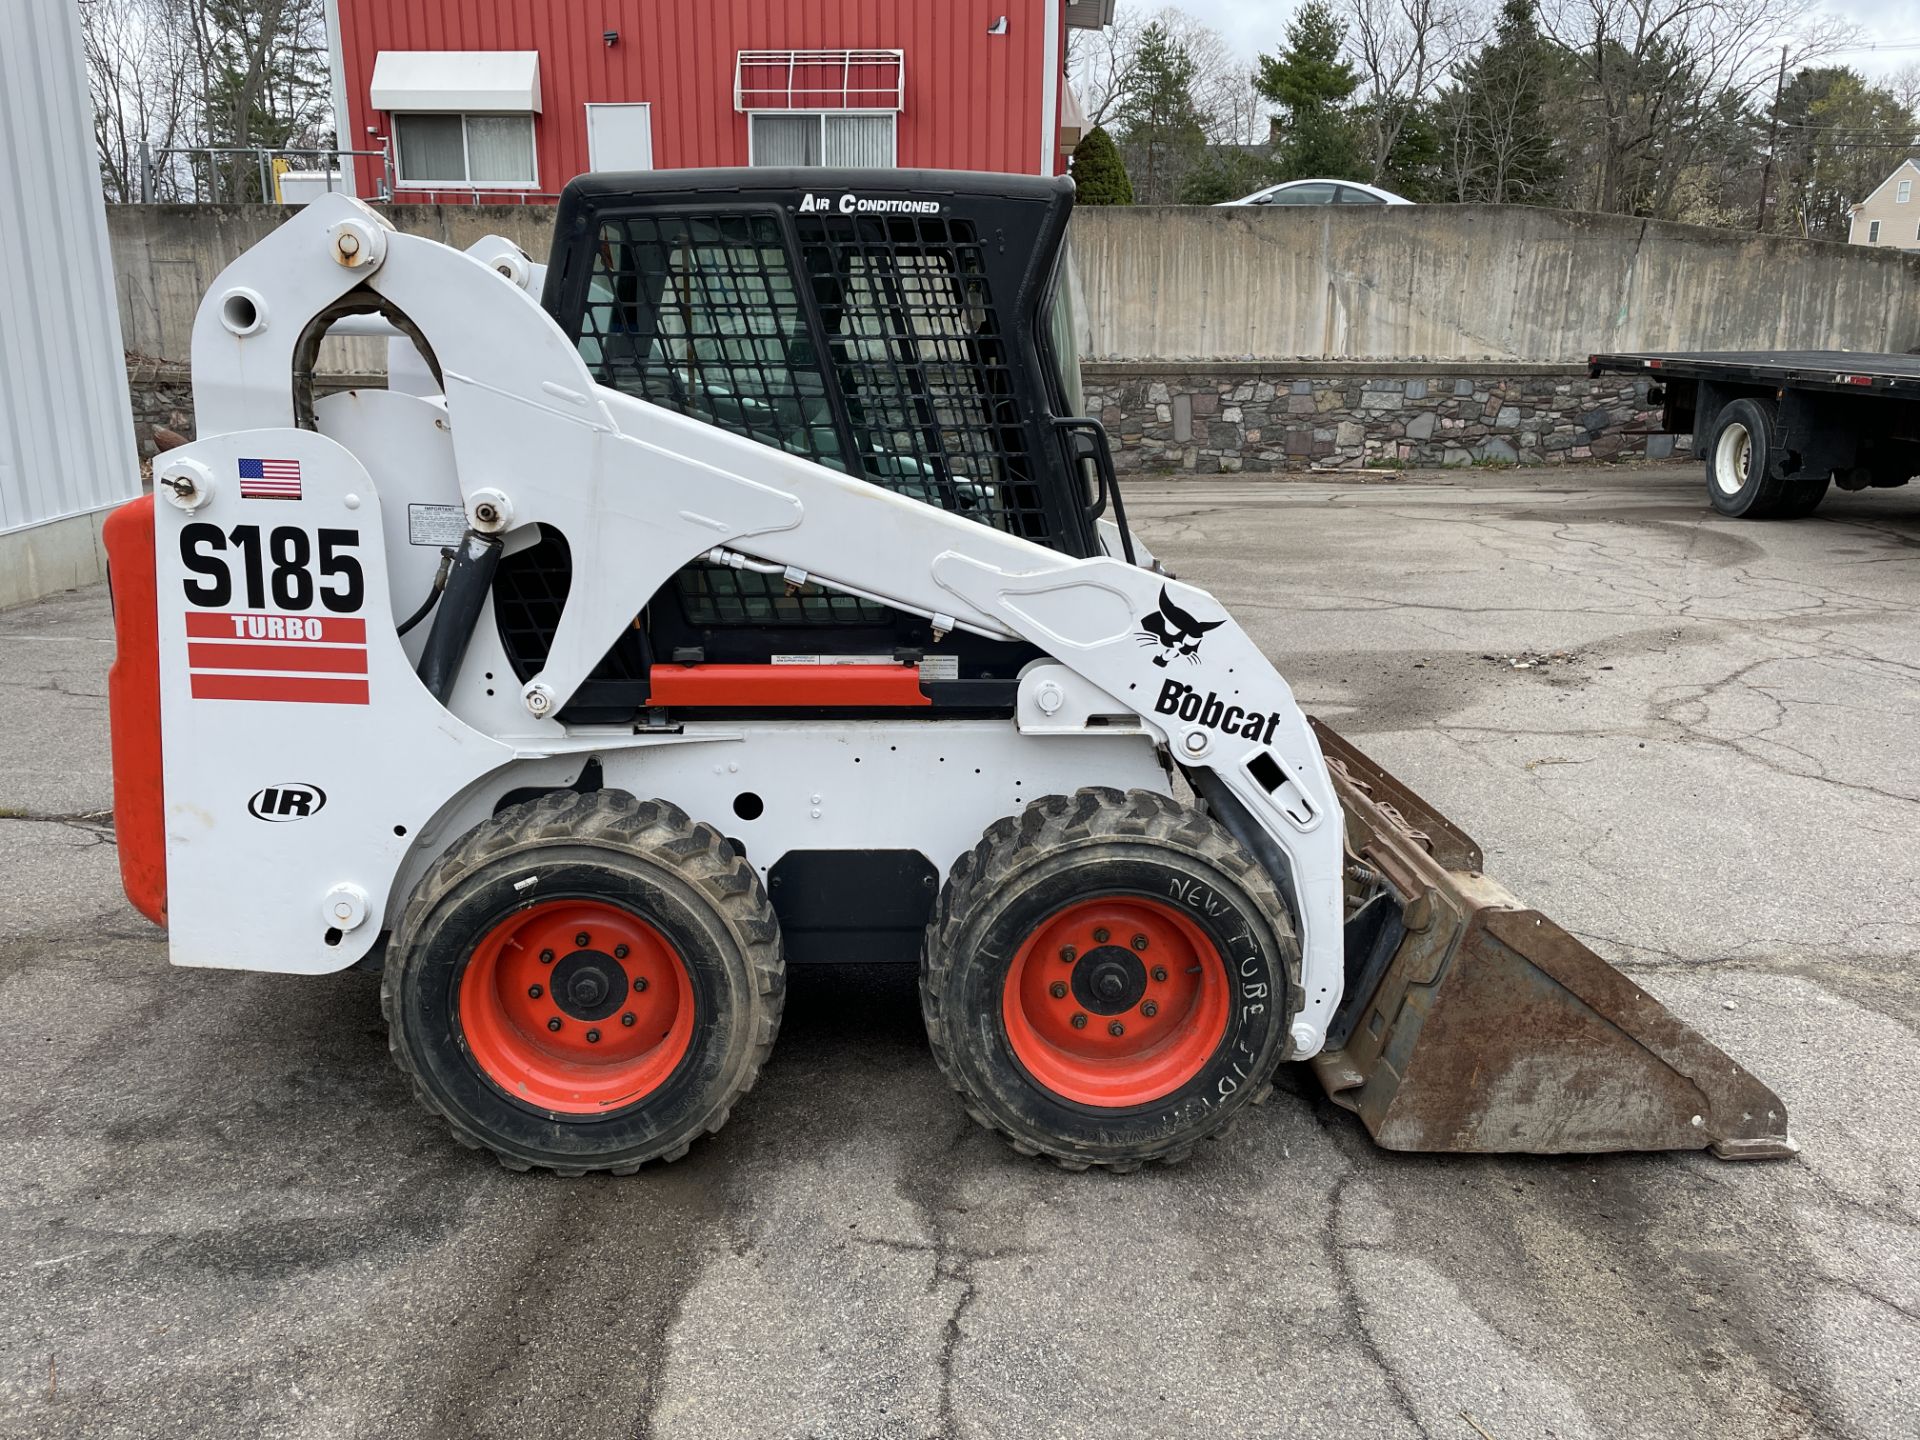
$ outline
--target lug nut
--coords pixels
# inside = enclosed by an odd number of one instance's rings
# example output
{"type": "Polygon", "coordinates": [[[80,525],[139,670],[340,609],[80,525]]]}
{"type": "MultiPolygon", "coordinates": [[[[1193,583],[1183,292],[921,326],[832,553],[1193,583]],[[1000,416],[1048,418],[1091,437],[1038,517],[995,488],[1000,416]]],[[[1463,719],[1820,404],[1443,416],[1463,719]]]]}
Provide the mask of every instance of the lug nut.
{"type": "Polygon", "coordinates": [[[1088,1017],[1083,1013],[1076,1012],[1072,1017],[1071,1022],[1074,1029],[1084,1029],[1088,1022],[1088,1017]]]}
{"type": "Polygon", "coordinates": [[[1152,971],[1152,978],[1157,982],[1165,982],[1168,977],[1168,973],[1164,966],[1155,966],[1152,971]]]}
{"type": "Polygon", "coordinates": [[[549,1019],[547,1023],[547,1028],[553,1032],[558,1032],[562,1027],[562,1020],[556,1016],[549,1019]]]}
{"type": "Polygon", "coordinates": [[[575,939],[576,947],[584,949],[590,944],[591,938],[589,932],[582,931],[576,934],[575,939]]]}
{"type": "Polygon", "coordinates": [[[640,977],[636,977],[633,983],[633,990],[637,993],[644,993],[648,987],[648,982],[645,976],[640,977]]]}
{"type": "Polygon", "coordinates": [[[1159,1007],[1155,1001],[1149,1000],[1144,1002],[1140,1008],[1143,1016],[1150,1018],[1157,1015],[1159,1007]]]}
{"type": "Polygon", "coordinates": [[[586,1040],[590,1043],[597,1043],[600,1039],[600,1032],[597,1028],[589,1029],[586,1033],[586,1040]]]}
{"type": "Polygon", "coordinates": [[[1052,997],[1056,999],[1065,998],[1068,992],[1068,988],[1065,982],[1056,981],[1050,985],[1049,990],[1052,997]]]}
{"type": "Polygon", "coordinates": [[[1110,932],[1105,928],[1098,928],[1093,931],[1093,938],[1096,943],[1105,944],[1110,938],[1110,932]]]}
{"type": "Polygon", "coordinates": [[[1072,963],[1077,957],[1077,952],[1074,946],[1066,945],[1060,948],[1059,957],[1063,963],[1072,963]]]}
{"type": "Polygon", "coordinates": [[[537,999],[541,997],[544,992],[543,987],[539,984],[534,984],[528,987],[528,994],[530,998],[537,999]]]}
{"type": "Polygon", "coordinates": [[[613,951],[615,958],[622,959],[626,958],[629,953],[629,947],[624,944],[618,944],[613,951]]]}
{"type": "Polygon", "coordinates": [[[631,1012],[624,1012],[621,1018],[621,1022],[624,1027],[632,1028],[636,1023],[636,1016],[631,1012]]]}
{"type": "Polygon", "coordinates": [[[1143,951],[1148,948],[1148,937],[1143,933],[1133,935],[1131,943],[1132,947],[1135,951],[1143,951]]]}
{"type": "Polygon", "coordinates": [[[1108,1027],[1110,1035],[1117,1038],[1123,1036],[1125,1032],[1125,1027],[1120,1021],[1113,1021],[1108,1027]]]}
{"type": "Polygon", "coordinates": [[[540,953],[539,958],[541,964],[552,964],[555,959],[555,953],[550,949],[543,949],[540,953]]]}

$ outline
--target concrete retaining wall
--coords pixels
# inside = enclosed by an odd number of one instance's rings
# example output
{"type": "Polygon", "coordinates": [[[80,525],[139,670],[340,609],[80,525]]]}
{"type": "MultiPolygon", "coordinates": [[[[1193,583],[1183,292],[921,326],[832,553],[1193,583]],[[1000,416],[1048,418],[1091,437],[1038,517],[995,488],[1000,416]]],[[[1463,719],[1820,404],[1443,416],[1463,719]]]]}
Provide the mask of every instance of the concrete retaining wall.
{"type": "Polygon", "coordinates": [[[1072,229],[1082,296],[1082,354],[1097,359],[1241,360],[1289,357],[1484,360],[1577,364],[1592,352],[1637,349],[1832,348],[1903,351],[1920,344],[1920,254],[1530,207],[1413,206],[1376,208],[1274,207],[1100,209],[1077,212],[1072,229]]]}
{"type": "MultiPolygon", "coordinates": [[[[1527,207],[1422,206],[1375,209],[1185,207],[1081,210],[1073,222],[1076,287],[1089,384],[1128,468],[1269,471],[1317,465],[1579,459],[1661,452],[1667,446],[1633,381],[1585,379],[1583,357],[1596,350],[1803,347],[1903,350],[1920,346],[1920,255],[1527,207]]],[[[182,430],[191,408],[185,368],[196,304],[225,265],[293,213],[280,207],[109,206],[112,248],[142,444],[155,423],[182,430]]],[[[539,260],[551,248],[551,208],[399,206],[389,212],[400,227],[463,247],[489,233],[506,235],[539,260]]],[[[383,371],[384,341],[334,338],[322,350],[320,369],[340,375],[383,371]]]]}
{"type": "MultiPolygon", "coordinates": [[[[130,354],[147,360],[184,363],[190,360],[193,319],[200,301],[224,267],[295,213],[294,206],[121,205],[107,207],[113,268],[117,279],[124,344],[130,354]]],[[[429,236],[462,249],[489,234],[505,235],[542,263],[551,247],[553,207],[401,205],[385,211],[401,230],[429,236]]],[[[385,341],[364,339],[330,339],[321,357],[321,368],[356,371],[385,370],[385,341]]]]}

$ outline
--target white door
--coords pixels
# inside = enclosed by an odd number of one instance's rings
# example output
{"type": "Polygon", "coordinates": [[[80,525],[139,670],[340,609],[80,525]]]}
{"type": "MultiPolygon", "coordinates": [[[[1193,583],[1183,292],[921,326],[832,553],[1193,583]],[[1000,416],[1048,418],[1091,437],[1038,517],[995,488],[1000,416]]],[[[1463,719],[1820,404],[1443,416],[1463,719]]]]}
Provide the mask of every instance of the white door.
{"type": "Polygon", "coordinates": [[[647,170],[653,168],[649,103],[628,104],[586,104],[586,114],[590,169],[597,172],[647,170]]]}

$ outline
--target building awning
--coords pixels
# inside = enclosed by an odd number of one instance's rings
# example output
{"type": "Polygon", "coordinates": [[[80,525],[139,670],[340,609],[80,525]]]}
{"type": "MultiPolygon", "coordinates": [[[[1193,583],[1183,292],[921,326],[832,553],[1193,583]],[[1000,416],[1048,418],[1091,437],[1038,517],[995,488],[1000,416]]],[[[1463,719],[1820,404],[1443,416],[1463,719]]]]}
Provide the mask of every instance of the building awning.
{"type": "Polygon", "coordinates": [[[1058,143],[1060,152],[1064,154],[1071,153],[1090,128],[1084,111],[1071,86],[1063,83],[1061,94],[1058,143]]]}
{"type": "Polygon", "coordinates": [[[394,112],[537,112],[541,110],[538,51],[381,51],[377,55],[370,86],[370,103],[375,110],[394,112]]]}

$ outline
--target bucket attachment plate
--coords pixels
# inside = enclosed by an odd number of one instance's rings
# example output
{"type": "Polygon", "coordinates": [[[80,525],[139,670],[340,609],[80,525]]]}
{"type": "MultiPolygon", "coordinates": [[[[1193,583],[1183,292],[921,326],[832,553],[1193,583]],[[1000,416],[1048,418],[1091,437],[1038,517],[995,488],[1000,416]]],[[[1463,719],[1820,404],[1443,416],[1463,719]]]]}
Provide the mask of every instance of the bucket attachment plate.
{"type": "Polygon", "coordinates": [[[1345,1040],[1313,1058],[1314,1068],[1332,1100],[1356,1113],[1382,1147],[1410,1151],[1573,1153],[1710,1148],[1722,1158],[1771,1158],[1794,1154],[1784,1105],[1772,1091],[1573,936],[1480,873],[1481,852],[1461,831],[1318,720],[1315,727],[1346,814],[1350,849],[1394,892],[1404,933],[1388,957],[1394,926],[1350,923],[1349,990],[1329,1038],[1345,1040]]]}

